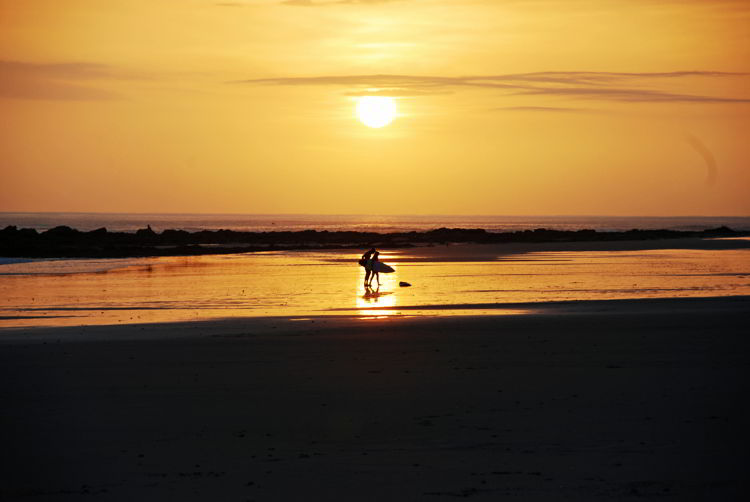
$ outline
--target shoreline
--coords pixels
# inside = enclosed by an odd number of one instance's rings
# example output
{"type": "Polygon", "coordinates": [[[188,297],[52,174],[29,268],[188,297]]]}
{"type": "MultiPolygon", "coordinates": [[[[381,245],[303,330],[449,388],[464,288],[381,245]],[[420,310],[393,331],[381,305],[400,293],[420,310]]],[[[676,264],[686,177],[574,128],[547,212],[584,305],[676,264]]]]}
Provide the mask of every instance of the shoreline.
{"type": "Polygon", "coordinates": [[[332,308],[327,310],[342,313],[271,316],[219,317],[211,319],[185,321],[141,322],[63,326],[30,326],[0,327],[0,345],[38,341],[45,337],[55,337],[55,341],[93,341],[104,342],[121,339],[149,341],[152,336],[180,339],[202,338],[205,332],[225,330],[228,337],[250,329],[257,335],[282,335],[296,336],[314,327],[340,330],[355,329],[367,323],[387,326],[398,325],[479,322],[483,319],[494,320],[511,317],[544,319],[563,316],[604,316],[614,313],[624,316],[677,314],[695,312],[718,313],[744,311],[750,314],[750,296],[738,295],[724,296],[578,300],[468,304],[413,305],[346,308],[332,308]],[[428,314],[381,315],[380,311],[428,311],[428,314]],[[482,310],[480,314],[444,315],[440,311],[471,311],[482,310]],[[366,312],[364,314],[344,313],[353,311],[366,312]]]}
{"type": "Polygon", "coordinates": [[[31,336],[0,335],[0,391],[4,404],[0,433],[5,479],[0,494],[4,499],[75,500],[87,494],[108,501],[182,499],[298,500],[312,496],[322,500],[449,500],[454,498],[595,501],[636,497],[649,500],[739,500],[746,492],[744,453],[750,444],[747,402],[750,344],[745,333],[750,297],[727,299],[619,301],[525,315],[367,319],[231,319],[190,323],[26,330],[31,336]]]}

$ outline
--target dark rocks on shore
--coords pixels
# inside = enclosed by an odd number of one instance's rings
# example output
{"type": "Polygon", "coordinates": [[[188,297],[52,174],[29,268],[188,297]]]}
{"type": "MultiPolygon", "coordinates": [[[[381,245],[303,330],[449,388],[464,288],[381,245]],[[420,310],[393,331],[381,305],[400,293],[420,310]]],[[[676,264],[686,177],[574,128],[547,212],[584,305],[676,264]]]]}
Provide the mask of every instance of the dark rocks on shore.
{"type": "Polygon", "coordinates": [[[604,232],[587,229],[574,231],[543,229],[495,233],[480,229],[440,228],[425,232],[378,233],[374,232],[304,230],[300,231],[248,232],[226,230],[190,232],[170,229],[157,233],[149,226],[134,233],[109,231],[105,228],[84,232],[65,226],[59,226],[42,232],[32,229],[8,226],[0,231],[0,257],[127,257],[218,254],[274,250],[309,249],[330,249],[360,247],[367,248],[374,246],[381,248],[406,247],[413,245],[461,243],[495,244],[500,243],[582,242],[669,239],[693,237],[698,238],[747,236],[750,232],[737,232],[725,226],[701,231],[651,230],[632,230],[620,232],[604,232]]]}
{"type": "Polygon", "coordinates": [[[156,236],[157,235],[148,224],[146,229],[138,229],[135,234],[139,237],[143,238],[147,238],[156,236]]]}

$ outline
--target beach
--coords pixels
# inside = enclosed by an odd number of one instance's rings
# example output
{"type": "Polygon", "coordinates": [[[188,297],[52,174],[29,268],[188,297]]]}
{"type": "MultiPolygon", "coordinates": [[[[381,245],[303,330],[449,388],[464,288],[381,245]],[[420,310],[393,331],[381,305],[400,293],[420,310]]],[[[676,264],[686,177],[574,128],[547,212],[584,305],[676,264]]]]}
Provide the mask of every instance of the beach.
{"type": "Polygon", "coordinates": [[[749,239],[672,239],[643,241],[426,246],[383,251],[381,258],[397,270],[381,276],[382,286],[364,287],[358,249],[286,251],[211,256],[76,260],[18,260],[0,266],[0,397],[2,401],[2,500],[77,500],[85,496],[103,500],[374,500],[627,500],[633,498],[680,500],[737,500],[746,490],[744,461],[748,440],[748,341],[745,333],[750,306],[749,239]]]}
{"type": "Polygon", "coordinates": [[[620,300],[535,305],[534,312],[521,315],[388,317],[370,318],[323,316],[297,320],[280,317],[114,326],[7,329],[0,340],[3,449],[3,499],[77,500],[86,495],[101,500],[448,500],[464,497],[479,500],[625,500],[636,498],[667,500],[738,500],[746,490],[748,340],[744,332],[750,306],[748,297],[620,300]]]}

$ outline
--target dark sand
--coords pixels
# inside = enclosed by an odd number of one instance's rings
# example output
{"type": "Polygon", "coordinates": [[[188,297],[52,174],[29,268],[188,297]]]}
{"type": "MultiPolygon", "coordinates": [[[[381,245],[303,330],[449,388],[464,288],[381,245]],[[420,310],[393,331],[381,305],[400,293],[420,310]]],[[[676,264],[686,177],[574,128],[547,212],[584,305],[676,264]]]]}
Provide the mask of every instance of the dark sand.
{"type": "Polygon", "coordinates": [[[1,467],[0,500],[452,500],[462,496],[475,500],[738,500],[746,495],[750,415],[748,370],[750,299],[745,297],[711,299],[619,301],[551,305],[531,315],[439,318],[361,319],[332,318],[297,321],[278,319],[240,319],[199,323],[0,331],[1,467]]]}

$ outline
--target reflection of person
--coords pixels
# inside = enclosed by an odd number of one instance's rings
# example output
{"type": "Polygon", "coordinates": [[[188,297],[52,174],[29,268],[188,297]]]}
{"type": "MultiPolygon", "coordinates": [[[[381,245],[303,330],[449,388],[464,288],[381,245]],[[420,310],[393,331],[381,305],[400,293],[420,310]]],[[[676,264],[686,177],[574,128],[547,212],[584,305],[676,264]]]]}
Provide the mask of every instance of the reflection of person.
{"type": "Polygon", "coordinates": [[[366,273],[364,281],[365,286],[367,286],[372,272],[372,258],[373,253],[377,253],[376,248],[372,248],[364,253],[359,261],[360,265],[364,266],[366,273]]]}
{"type": "Polygon", "coordinates": [[[369,302],[373,301],[374,299],[376,302],[380,295],[379,290],[379,286],[375,289],[372,288],[371,285],[367,284],[365,286],[365,293],[362,297],[369,302]]]}

